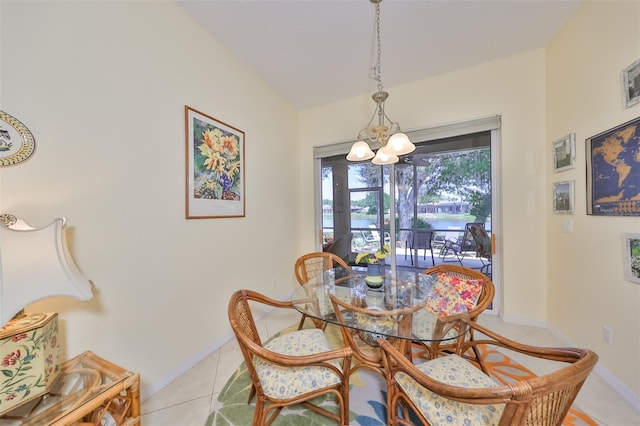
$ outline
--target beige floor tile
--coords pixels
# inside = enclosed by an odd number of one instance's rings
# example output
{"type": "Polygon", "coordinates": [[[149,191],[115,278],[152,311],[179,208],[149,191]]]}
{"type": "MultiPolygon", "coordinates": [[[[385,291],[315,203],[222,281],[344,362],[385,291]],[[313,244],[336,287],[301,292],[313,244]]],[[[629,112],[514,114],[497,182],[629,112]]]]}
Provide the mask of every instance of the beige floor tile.
{"type": "Polygon", "coordinates": [[[216,371],[218,367],[220,352],[216,351],[200,362],[188,371],[179,377],[166,387],[142,403],[141,408],[142,413],[150,412],[207,396],[210,396],[213,390],[216,371]]]}
{"type": "Polygon", "coordinates": [[[228,350],[220,353],[219,361],[215,376],[215,381],[213,389],[213,393],[217,393],[221,391],[226,383],[238,367],[243,360],[243,356],[241,350],[238,348],[234,350],[228,350]]]}
{"type": "MultiPolygon", "coordinates": [[[[242,362],[242,355],[234,338],[216,352],[142,404],[142,421],[145,426],[203,426],[210,411],[212,398],[216,398],[231,375],[242,362]]],[[[630,405],[612,388],[596,375],[592,374],[588,379],[576,400],[576,404],[602,426],[640,426],[640,412],[630,405]]],[[[481,315],[479,323],[509,338],[528,344],[543,346],[557,346],[560,342],[546,329],[535,327],[504,323],[498,317],[491,315],[481,315]]],[[[259,333],[265,339],[283,329],[299,322],[300,314],[296,311],[273,310],[257,323],[259,333]]],[[[510,354],[517,361],[522,363],[538,374],[543,374],[550,369],[544,362],[522,361],[517,354],[510,354]]]]}
{"type": "Polygon", "coordinates": [[[621,397],[622,396],[597,375],[592,373],[587,379],[576,399],[575,404],[597,421],[600,426],[636,426],[640,425],[640,411],[634,409],[634,407],[621,397]]]}
{"type": "Polygon", "coordinates": [[[204,426],[209,413],[211,396],[207,395],[196,399],[166,408],[142,415],[141,422],[144,426],[204,426]]]}

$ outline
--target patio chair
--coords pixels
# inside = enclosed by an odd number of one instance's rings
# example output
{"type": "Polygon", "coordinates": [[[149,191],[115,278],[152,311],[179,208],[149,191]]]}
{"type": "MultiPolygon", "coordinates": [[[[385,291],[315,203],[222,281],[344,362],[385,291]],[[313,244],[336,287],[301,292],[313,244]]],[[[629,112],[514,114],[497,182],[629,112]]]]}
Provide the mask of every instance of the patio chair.
{"type": "Polygon", "coordinates": [[[457,424],[492,424],[501,426],[526,425],[561,425],[580,389],[598,361],[598,356],[591,350],[576,348],[544,348],[521,344],[499,335],[471,321],[466,321],[467,326],[476,333],[484,335],[483,339],[462,342],[453,354],[415,365],[393,346],[384,341],[380,341],[387,382],[387,409],[389,425],[414,425],[408,418],[411,410],[424,425],[457,424]],[[556,363],[556,369],[548,374],[504,384],[489,376],[483,362],[479,364],[470,362],[461,355],[481,345],[491,345],[515,351],[536,362],[541,359],[556,363]]]}
{"type": "Polygon", "coordinates": [[[252,290],[238,290],[231,297],[228,307],[228,315],[230,323],[241,350],[252,382],[248,403],[255,397],[255,409],[252,425],[270,425],[284,407],[296,404],[301,404],[313,411],[337,421],[341,425],[348,425],[348,382],[352,351],[348,347],[337,349],[332,348],[326,338],[323,331],[316,328],[294,331],[271,339],[263,344],[256,327],[250,304],[262,305],[261,308],[269,307],[294,309],[292,303],[274,300],[252,290]],[[334,395],[340,413],[336,414],[314,404],[310,401],[321,395],[334,395]]]}
{"type": "MultiPolygon", "coordinates": [[[[343,268],[346,274],[352,274],[353,272],[349,265],[341,258],[335,254],[327,252],[311,252],[301,256],[295,261],[294,270],[296,279],[301,286],[313,279],[323,279],[324,271],[338,267],[343,268]]],[[[309,317],[313,321],[315,328],[326,328],[326,322],[309,317]]],[[[302,314],[298,329],[301,330],[308,315],[302,314]]]]}
{"type": "Polygon", "coordinates": [[[353,233],[347,233],[336,238],[332,244],[327,247],[324,251],[334,254],[341,258],[348,263],[352,261],[352,252],[351,248],[353,236],[353,233]]]}
{"type": "Polygon", "coordinates": [[[466,223],[466,230],[473,239],[475,243],[476,257],[479,258],[482,264],[480,271],[486,274],[490,274],[492,254],[492,241],[485,228],[484,223],[466,223]]]}
{"type": "Polygon", "coordinates": [[[418,250],[423,250],[423,260],[426,260],[426,253],[428,249],[431,254],[432,262],[432,266],[435,266],[434,256],[432,242],[433,244],[433,231],[423,229],[419,229],[414,232],[410,232],[407,238],[405,249],[405,260],[407,255],[407,247],[411,255],[411,265],[414,266],[414,256],[416,259],[416,265],[417,267],[418,255],[418,250]]]}
{"type": "MultiPolygon", "coordinates": [[[[438,288],[438,280],[443,280],[443,284],[456,289],[466,306],[466,314],[471,322],[477,322],[478,316],[491,305],[495,292],[495,286],[489,277],[477,270],[452,264],[443,264],[423,270],[422,274],[433,276],[436,281],[434,285],[434,291],[438,288]]],[[[455,341],[448,342],[434,342],[427,346],[421,342],[413,342],[416,350],[415,357],[431,359],[436,357],[443,353],[450,353],[454,351],[455,341]]],[[[471,354],[466,355],[476,359],[480,358],[474,345],[471,354]]],[[[466,339],[471,341],[474,339],[473,330],[469,330],[466,334],[466,339]]],[[[440,312],[444,315],[456,314],[460,312],[440,312]]],[[[445,293],[444,297],[451,297],[445,293]]],[[[418,321],[421,316],[417,315],[418,321]]]]}
{"type": "Polygon", "coordinates": [[[459,231],[456,233],[456,238],[447,238],[440,253],[440,257],[445,261],[445,257],[449,255],[453,255],[454,259],[453,261],[457,261],[463,267],[463,260],[468,253],[475,252],[476,248],[475,242],[468,229],[469,222],[467,223],[464,230],[459,231]]]}

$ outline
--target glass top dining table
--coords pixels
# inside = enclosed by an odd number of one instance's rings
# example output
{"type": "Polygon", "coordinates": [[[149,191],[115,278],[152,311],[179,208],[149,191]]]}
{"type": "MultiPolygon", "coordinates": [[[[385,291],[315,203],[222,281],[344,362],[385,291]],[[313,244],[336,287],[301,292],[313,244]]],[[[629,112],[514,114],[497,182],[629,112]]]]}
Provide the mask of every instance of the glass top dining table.
{"type": "Polygon", "coordinates": [[[452,341],[462,335],[466,330],[457,319],[466,315],[465,313],[450,315],[439,314],[426,306],[430,298],[437,297],[433,290],[435,277],[411,271],[399,271],[394,278],[387,271],[379,288],[370,288],[365,281],[366,269],[356,267],[350,271],[340,268],[325,270],[324,274],[313,278],[296,289],[292,295],[291,300],[296,310],[313,318],[333,324],[357,330],[372,343],[379,338],[396,338],[426,342],[452,341]],[[331,297],[336,298],[343,313],[341,322],[335,312],[331,297]]]}

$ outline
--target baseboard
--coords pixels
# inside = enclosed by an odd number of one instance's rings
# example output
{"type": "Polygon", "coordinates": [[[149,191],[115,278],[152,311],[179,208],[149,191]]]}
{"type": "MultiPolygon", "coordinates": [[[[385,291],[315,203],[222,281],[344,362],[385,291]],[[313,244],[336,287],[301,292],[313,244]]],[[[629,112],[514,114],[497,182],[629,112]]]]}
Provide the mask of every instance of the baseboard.
{"type": "Polygon", "coordinates": [[[505,315],[501,316],[503,321],[509,323],[520,325],[530,326],[535,327],[544,328],[548,325],[544,321],[532,320],[531,318],[519,317],[505,315]]]}
{"type": "Polygon", "coordinates": [[[229,332],[225,334],[183,362],[173,370],[155,382],[148,386],[141,387],[140,398],[142,402],[151,397],[165,387],[199,363],[221,347],[234,337],[233,333],[230,329],[229,332]]]}
{"type": "MultiPolygon", "coordinates": [[[[140,398],[142,402],[151,397],[165,387],[219,349],[235,337],[229,326],[229,331],[205,347],[200,351],[187,359],[174,369],[155,382],[148,386],[141,387],[140,398]]],[[[270,308],[256,315],[257,322],[275,308],[270,308]]],[[[290,300],[291,294],[289,294],[277,300],[290,300]]]]}

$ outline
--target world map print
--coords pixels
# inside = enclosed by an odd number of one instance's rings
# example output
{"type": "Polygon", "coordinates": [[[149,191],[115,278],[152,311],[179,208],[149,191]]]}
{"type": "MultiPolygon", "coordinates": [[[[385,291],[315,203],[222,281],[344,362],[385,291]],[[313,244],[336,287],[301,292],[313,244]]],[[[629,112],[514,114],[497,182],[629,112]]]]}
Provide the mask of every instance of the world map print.
{"type": "Polygon", "coordinates": [[[590,167],[588,167],[590,188],[589,194],[588,213],[596,215],[640,216],[640,117],[587,140],[588,153],[591,157],[590,167]]]}

